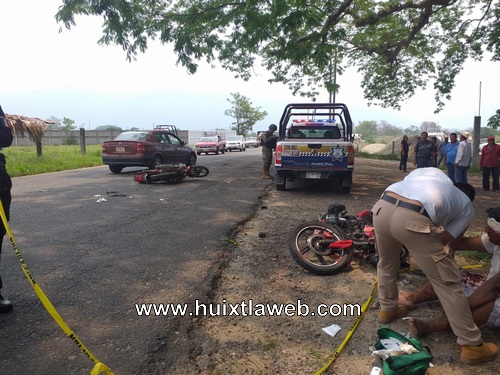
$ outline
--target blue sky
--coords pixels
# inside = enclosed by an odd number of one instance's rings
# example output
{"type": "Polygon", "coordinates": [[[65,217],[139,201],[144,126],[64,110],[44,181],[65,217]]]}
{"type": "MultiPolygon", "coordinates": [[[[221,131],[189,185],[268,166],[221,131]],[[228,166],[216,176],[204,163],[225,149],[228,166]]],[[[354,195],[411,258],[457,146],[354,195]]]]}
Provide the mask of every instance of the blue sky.
{"type": "MultiPolygon", "coordinates": [[[[305,100],[294,96],[284,85],[267,83],[268,73],[261,67],[255,67],[256,76],[247,82],[235,78],[220,68],[214,69],[202,63],[196,75],[190,75],[180,66],[175,66],[176,58],[171,48],[152,41],[147,52],[138,56],[136,61],[128,62],[123,50],[117,46],[98,46],[97,41],[102,34],[100,18],[78,17],[74,28],[60,32],[54,17],[63,0],[17,0],[0,2],[0,32],[2,44],[0,103],[6,113],[46,119],[52,116],[59,118],[67,117],[73,119],[78,127],[89,129],[102,125],[117,125],[125,129],[132,127],[148,128],[156,124],[175,124],[181,129],[204,130],[230,127],[233,120],[223,114],[230,106],[231,93],[239,93],[249,98],[253,104],[268,112],[268,116],[254,126],[254,130],[266,129],[270,123],[277,123],[286,104],[305,100]]],[[[385,121],[402,128],[428,121],[438,122],[443,129],[464,129],[472,127],[474,116],[481,114],[483,127],[499,107],[498,92],[500,85],[500,63],[482,62],[469,62],[458,78],[451,100],[440,114],[433,114],[434,104],[432,87],[419,93],[407,103],[403,103],[401,111],[368,106],[362,95],[359,76],[353,70],[338,78],[341,88],[336,100],[348,106],[355,124],[365,120],[385,121]],[[478,102],[481,82],[481,108],[478,102]]],[[[328,101],[327,92],[318,101],[328,101]]]]}

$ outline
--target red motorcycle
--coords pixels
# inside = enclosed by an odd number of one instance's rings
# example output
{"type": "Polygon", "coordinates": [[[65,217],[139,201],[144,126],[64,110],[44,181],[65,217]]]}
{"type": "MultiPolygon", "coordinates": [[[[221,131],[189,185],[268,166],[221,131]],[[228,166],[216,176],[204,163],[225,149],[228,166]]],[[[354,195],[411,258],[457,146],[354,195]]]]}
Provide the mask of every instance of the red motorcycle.
{"type": "Polygon", "coordinates": [[[134,181],[141,183],[180,183],[186,176],[194,178],[199,178],[206,177],[209,173],[209,168],[199,165],[190,166],[182,163],[171,163],[169,164],[158,164],[155,169],[150,169],[138,172],[134,177],[134,181]]]}
{"type": "MultiPolygon", "coordinates": [[[[365,210],[355,216],[347,214],[344,204],[333,204],[328,207],[327,212],[321,215],[319,221],[306,222],[299,225],[293,230],[289,238],[289,249],[294,260],[302,267],[312,273],[322,275],[330,275],[338,273],[348,266],[355,255],[359,258],[359,264],[363,265],[367,259],[376,266],[378,259],[371,211],[365,210]]],[[[408,251],[404,246],[401,253],[401,267],[408,267],[409,255],[408,251]]]]}

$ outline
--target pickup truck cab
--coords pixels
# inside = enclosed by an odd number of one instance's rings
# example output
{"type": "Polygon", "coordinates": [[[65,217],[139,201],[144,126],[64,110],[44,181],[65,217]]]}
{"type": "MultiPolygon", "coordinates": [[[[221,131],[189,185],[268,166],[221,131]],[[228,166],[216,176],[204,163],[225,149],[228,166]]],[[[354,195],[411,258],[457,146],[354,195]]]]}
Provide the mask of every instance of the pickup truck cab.
{"type": "Polygon", "coordinates": [[[213,153],[217,155],[220,153],[224,154],[226,149],[226,141],[219,136],[221,135],[213,135],[201,137],[199,141],[195,144],[197,156],[203,153],[207,154],[209,153],[213,153]]]}
{"type": "Polygon", "coordinates": [[[279,139],[276,148],[275,159],[276,177],[275,181],[277,190],[285,190],[287,179],[322,180],[337,180],[342,193],[349,193],[352,185],[352,176],[354,168],[354,148],[352,142],[352,133],[353,127],[351,118],[346,105],[338,103],[303,103],[287,105],[281,118],[278,130],[279,139]]]}

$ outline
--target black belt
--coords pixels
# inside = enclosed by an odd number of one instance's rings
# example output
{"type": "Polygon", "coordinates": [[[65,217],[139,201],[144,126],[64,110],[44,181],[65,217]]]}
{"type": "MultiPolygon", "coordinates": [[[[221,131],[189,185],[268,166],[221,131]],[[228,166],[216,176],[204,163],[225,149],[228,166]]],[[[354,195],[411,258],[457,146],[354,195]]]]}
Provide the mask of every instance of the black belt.
{"type": "Polygon", "coordinates": [[[396,206],[408,209],[419,213],[429,218],[429,216],[427,212],[424,207],[414,204],[407,202],[405,202],[393,197],[386,194],[382,194],[384,195],[380,198],[396,206]]]}

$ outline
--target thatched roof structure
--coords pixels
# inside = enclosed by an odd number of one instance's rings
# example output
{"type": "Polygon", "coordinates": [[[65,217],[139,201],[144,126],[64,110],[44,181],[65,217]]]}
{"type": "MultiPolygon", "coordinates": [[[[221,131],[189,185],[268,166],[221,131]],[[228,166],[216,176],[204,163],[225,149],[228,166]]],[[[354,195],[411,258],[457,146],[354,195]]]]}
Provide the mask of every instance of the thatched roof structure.
{"type": "Polygon", "coordinates": [[[26,133],[29,138],[35,142],[35,143],[40,142],[45,132],[48,128],[47,122],[38,118],[31,118],[23,116],[14,115],[10,115],[6,114],[7,123],[11,130],[12,130],[13,134],[18,135],[24,137],[26,133]]]}

